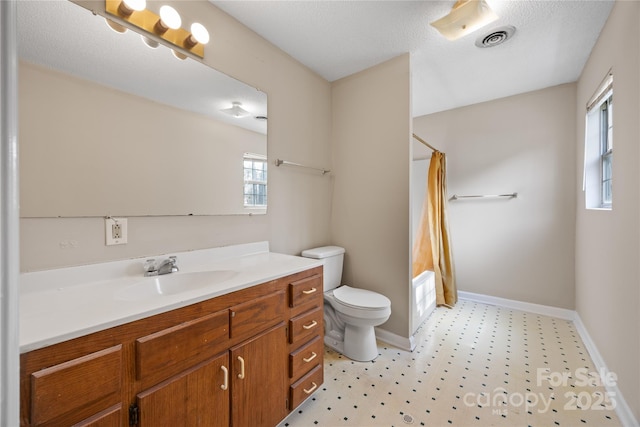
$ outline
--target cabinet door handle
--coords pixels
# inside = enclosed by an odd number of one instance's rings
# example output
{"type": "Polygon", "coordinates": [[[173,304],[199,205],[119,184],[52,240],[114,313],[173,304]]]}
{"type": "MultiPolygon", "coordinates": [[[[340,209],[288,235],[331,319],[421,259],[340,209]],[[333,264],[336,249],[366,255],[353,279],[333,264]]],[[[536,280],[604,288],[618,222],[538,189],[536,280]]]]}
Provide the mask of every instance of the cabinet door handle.
{"type": "Polygon", "coordinates": [[[306,358],[303,358],[303,361],[307,363],[313,360],[317,357],[317,354],[314,352],[312,352],[310,357],[306,358]]]}
{"type": "Polygon", "coordinates": [[[244,379],[245,377],[245,362],[243,358],[239,356],[237,358],[240,363],[240,373],[238,374],[238,378],[240,379],[244,379]]]}
{"type": "Polygon", "coordinates": [[[308,395],[312,393],[317,388],[317,384],[314,382],[312,382],[312,387],[309,389],[303,389],[304,393],[308,395]]]}
{"type": "Polygon", "coordinates": [[[314,287],[312,288],[307,290],[303,290],[302,293],[306,295],[312,294],[316,292],[318,290],[314,287]]]}
{"type": "Polygon", "coordinates": [[[317,321],[313,320],[310,324],[301,326],[306,330],[308,330],[313,328],[318,325],[317,321]]]}
{"type": "Polygon", "coordinates": [[[221,366],[221,369],[224,373],[224,383],[219,387],[223,390],[227,390],[228,388],[228,370],[225,366],[221,366]]]}

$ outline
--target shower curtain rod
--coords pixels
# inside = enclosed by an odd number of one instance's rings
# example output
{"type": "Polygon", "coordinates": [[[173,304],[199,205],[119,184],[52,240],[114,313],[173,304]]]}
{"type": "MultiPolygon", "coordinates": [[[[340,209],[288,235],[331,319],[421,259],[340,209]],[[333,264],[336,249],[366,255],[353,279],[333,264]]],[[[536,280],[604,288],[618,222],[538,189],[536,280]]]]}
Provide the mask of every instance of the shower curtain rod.
{"type": "Polygon", "coordinates": [[[413,138],[414,138],[434,151],[440,152],[439,151],[439,150],[434,147],[418,136],[414,133],[413,134],[413,138]]]}

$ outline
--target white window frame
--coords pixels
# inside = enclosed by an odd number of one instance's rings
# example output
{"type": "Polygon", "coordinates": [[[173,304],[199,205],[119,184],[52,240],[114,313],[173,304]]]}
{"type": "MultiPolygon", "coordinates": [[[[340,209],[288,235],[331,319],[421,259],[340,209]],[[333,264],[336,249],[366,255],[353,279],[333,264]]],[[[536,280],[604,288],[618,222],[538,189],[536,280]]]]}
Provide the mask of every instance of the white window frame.
{"type": "MultiPolygon", "coordinates": [[[[266,209],[267,205],[267,196],[268,198],[267,187],[268,178],[267,169],[267,159],[266,155],[251,153],[246,152],[243,156],[243,201],[245,209],[266,209]],[[256,195],[255,191],[249,194],[245,191],[248,185],[253,186],[263,186],[264,190],[264,204],[247,203],[246,195],[256,195]],[[251,178],[247,178],[245,165],[247,161],[262,163],[264,167],[264,174],[263,179],[259,179],[253,173],[251,178]]],[[[251,167],[253,171],[255,168],[251,167]]]]}
{"type": "Polygon", "coordinates": [[[599,108],[600,120],[600,170],[601,192],[601,208],[611,208],[612,204],[612,187],[611,189],[612,177],[613,143],[613,139],[612,135],[613,129],[612,117],[613,113],[613,94],[611,90],[606,96],[599,108]]]}
{"type": "Polygon", "coordinates": [[[607,75],[587,104],[587,112],[585,118],[585,149],[583,187],[585,194],[586,209],[612,210],[613,140],[613,75],[610,70],[607,75]]]}

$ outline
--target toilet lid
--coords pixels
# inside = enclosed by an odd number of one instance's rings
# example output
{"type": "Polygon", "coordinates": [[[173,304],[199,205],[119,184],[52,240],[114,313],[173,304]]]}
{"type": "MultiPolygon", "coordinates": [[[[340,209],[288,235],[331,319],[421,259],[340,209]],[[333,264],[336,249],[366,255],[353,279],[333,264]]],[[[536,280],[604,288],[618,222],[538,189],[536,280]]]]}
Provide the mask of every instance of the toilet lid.
{"type": "Polygon", "coordinates": [[[390,305],[390,300],[385,296],[372,291],[350,287],[345,285],[334,289],[333,294],[336,299],[341,303],[355,308],[376,309],[388,308],[390,305]]]}

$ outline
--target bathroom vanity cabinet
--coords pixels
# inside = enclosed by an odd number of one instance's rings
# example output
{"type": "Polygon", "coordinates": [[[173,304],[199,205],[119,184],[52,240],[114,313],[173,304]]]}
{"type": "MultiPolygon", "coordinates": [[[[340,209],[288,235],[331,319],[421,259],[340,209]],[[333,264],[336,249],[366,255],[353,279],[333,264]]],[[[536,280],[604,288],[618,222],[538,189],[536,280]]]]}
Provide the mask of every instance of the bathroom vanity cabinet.
{"type": "Polygon", "coordinates": [[[275,280],[36,350],[21,355],[21,425],[26,426],[63,425],[74,426],[148,426],[171,425],[206,426],[274,426],[318,388],[323,381],[323,324],[322,267],[317,267],[275,280]]]}

